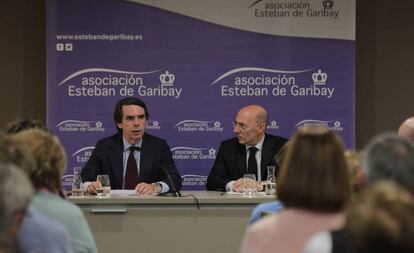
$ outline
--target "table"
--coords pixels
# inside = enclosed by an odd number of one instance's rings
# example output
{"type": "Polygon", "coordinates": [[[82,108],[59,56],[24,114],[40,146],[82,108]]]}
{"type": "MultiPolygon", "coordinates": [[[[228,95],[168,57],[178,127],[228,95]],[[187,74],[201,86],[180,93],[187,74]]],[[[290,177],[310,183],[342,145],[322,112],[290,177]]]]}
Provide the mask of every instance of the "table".
{"type": "Polygon", "coordinates": [[[233,195],[210,191],[182,191],[183,196],[192,195],[198,199],[199,210],[193,197],[136,196],[100,198],[94,196],[76,197],[70,197],[69,200],[81,208],[90,226],[98,247],[99,252],[164,252],[169,253],[204,252],[208,253],[217,252],[234,253],[238,252],[244,233],[248,219],[254,207],[260,203],[274,200],[275,196],[258,195],[251,198],[240,195],[233,195]]]}

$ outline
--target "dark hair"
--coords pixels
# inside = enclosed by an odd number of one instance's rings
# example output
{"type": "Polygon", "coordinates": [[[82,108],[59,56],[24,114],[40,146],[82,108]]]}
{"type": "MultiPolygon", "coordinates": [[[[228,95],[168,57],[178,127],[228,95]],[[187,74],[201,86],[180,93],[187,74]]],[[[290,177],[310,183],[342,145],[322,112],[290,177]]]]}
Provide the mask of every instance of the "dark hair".
{"type": "Polygon", "coordinates": [[[122,111],[122,107],[125,105],[134,105],[142,107],[144,109],[146,118],[147,119],[149,118],[149,114],[146,105],[141,99],[133,97],[127,97],[118,101],[115,108],[114,115],[114,121],[118,132],[122,132],[122,129],[118,128],[117,122],[118,123],[122,122],[122,116],[123,118],[122,111]]]}
{"type": "Polygon", "coordinates": [[[335,132],[326,128],[318,127],[304,127],[297,132],[294,136],[287,144],[286,149],[286,153],[281,164],[280,174],[277,183],[277,194],[279,199],[286,207],[290,207],[319,212],[331,213],[343,210],[351,194],[350,183],[347,166],[344,155],[344,149],[341,140],[335,132]]]}
{"type": "Polygon", "coordinates": [[[372,184],[379,180],[385,180],[383,179],[391,180],[404,187],[411,192],[414,186],[414,146],[410,141],[403,138],[394,133],[385,133],[376,137],[368,143],[364,150],[362,167],[366,175],[366,180],[367,184],[372,184]]]}
{"type": "Polygon", "coordinates": [[[41,120],[31,119],[20,119],[15,121],[14,121],[7,124],[5,128],[5,132],[8,134],[15,134],[21,131],[34,128],[40,129],[45,131],[49,131],[46,126],[41,120]]]}

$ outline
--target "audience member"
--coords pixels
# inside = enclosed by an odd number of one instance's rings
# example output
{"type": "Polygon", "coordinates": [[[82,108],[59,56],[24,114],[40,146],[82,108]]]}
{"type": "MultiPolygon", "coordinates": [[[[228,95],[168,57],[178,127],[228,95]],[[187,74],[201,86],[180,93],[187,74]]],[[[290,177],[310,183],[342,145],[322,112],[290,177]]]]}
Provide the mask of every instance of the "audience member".
{"type": "MultiPolygon", "coordinates": [[[[21,119],[8,123],[5,129],[5,130],[7,134],[15,134],[24,130],[33,129],[39,129],[47,132],[51,132],[49,130],[43,122],[39,120],[35,119],[21,119]]],[[[61,185],[59,188],[59,195],[64,198],[66,198],[66,195],[61,185]]]]}
{"type": "MultiPolygon", "coordinates": [[[[17,241],[19,250],[23,253],[33,252],[52,253],[67,253],[72,252],[71,238],[65,227],[59,222],[48,217],[29,205],[18,234],[17,241]]],[[[14,141],[11,137],[0,134],[0,162],[13,164],[23,171],[26,175],[30,175],[32,170],[34,169],[34,160],[23,147],[14,141]]]]}
{"type": "Polygon", "coordinates": [[[10,164],[0,163],[0,252],[18,252],[17,245],[17,240],[16,240],[19,229],[33,193],[32,185],[25,175],[17,168],[10,164]]]}
{"type": "Polygon", "coordinates": [[[414,117],[411,117],[407,119],[400,125],[398,132],[398,135],[409,140],[414,141],[414,117]]]}
{"type": "Polygon", "coordinates": [[[350,182],[342,143],[336,133],[328,129],[320,127],[304,127],[296,133],[287,147],[286,156],[282,164],[277,185],[277,194],[284,207],[283,211],[268,215],[262,219],[248,227],[240,252],[282,252],[287,253],[302,252],[306,241],[313,235],[322,231],[340,229],[344,224],[344,208],[351,194],[350,182]]]}
{"type": "Polygon", "coordinates": [[[413,143],[393,133],[385,133],[380,135],[379,135],[371,140],[364,149],[362,162],[362,166],[364,171],[366,184],[370,185],[380,180],[391,180],[408,190],[412,192],[414,189],[414,148],[413,143]]]}
{"type": "Polygon", "coordinates": [[[66,164],[66,159],[64,150],[58,139],[51,134],[39,129],[29,129],[15,134],[14,137],[21,145],[25,145],[35,160],[35,167],[30,175],[31,180],[34,186],[37,191],[33,198],[32,203],[35,208],[48,216],[61,222],[66,227],[72,238],[72,245],[74,252],[97,252],[96,245],[89,227],[79,207],[58,196],[58,192],[60,187],[60,178],[64,172],[66,164]]]}
{"type": "MultiPolygon", "coordinates": [[[[367,144],[362,153],[362,167],[365,186],[368,187],[380,181],[387,180],[395,183],[409,191],[413,192],[414,188],[414,145],[407,139],[405,139],[393,133],[384,133],[375,137],[367,144]]],[[[332,253],[343,253],[347,251],[346,247],[354,242],[345,240],[344,228],[339,230],[330,232],[331,237],[332,253]]]]}
{"type": "Polygon", "coordinates": [[[8,134],[14,134],[20,132],[20,131],[34,128],[39,129],[46,131],[49,131],[46,126],[42,121],[34,119],[21,119],[8,123],[5,128],[5,132],[8,134]]]}
{"type": "MultiPolygon", "coordinates": [[[[352,191],[354,193],[359,192],[361,187],[361,183],[363,180],[360,157],[359,153],[355,151],[351,151],[347,150],[345,153],[345,157],[348,169],[348,174],[349,174],[352,191]]],[[[262,203],[255,207],[252,213],[248,223],[250,225],[257,221],[265,215],[279,211],[283,209],[283,205],[280,201],[276,200],[271,202],[262,203]]],[[[283,156],[279,153],[277,158],[280,164],[284,161],[282,161],[283,156]]]]}
{"type": "Polygon", "coordinates": [[[149,115],[145,103],[140,99],[133,97],[128,97],[121,100],[116,104],[114,112],[114,120],[119,133],[98,141],[92,154],[88,161],[82,170],[82,179],[86,188],[89,192],[94,193],[97,185],[96,179],[98,174],[109,174],[112,189],[134,189],[141,194],[165,193],[170,191],[175,192],[180,190],[182,186],[182,179],[176,167],[169,147],[166,141],[144,132],[149,115]]]}
{"type": "Polygon", "coordinates": [[[283,146],[287,140],[284,138],[264,133],[268,122],[268,113],[264,108],[258,105],[250,105],[240,109],[236,116],[234,123],[234,132],[236,137],[223,141],[220,145],[216,159],[207,180],[207,189],[209,190],[242,192],[243,174],[254,174],[258,182],[256,185],[259,191],[263,191],[263,185],[259,182],[266,179],[267,172],[266,167],[272,165],[278,167],[277,163],[273,158],[283,146]]]}
{"type": "Polygon", "coordinates": [[[347,243],[348,253],[386,253],[391,252],[406,253],[410,253],[414,252],[414,245],[412,241],[414,237],[414,202],[411,194],[393,182],[387,182],[383,181],[376,184],[365,191],[362,195],[355,199],[347,212],[347,220],[345,228],[348,244],[347,243]]]}

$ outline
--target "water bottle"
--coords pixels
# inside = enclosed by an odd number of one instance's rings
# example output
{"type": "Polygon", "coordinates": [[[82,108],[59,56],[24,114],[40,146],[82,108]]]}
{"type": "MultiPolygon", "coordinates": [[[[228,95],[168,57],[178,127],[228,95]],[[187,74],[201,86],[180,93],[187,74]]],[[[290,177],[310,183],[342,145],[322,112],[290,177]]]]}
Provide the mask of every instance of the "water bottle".
{"type": "Polygon", "coordinates": [[[268,195],[275,195],[276,193],[276,185],[275,170],[275,166],[267,166],[267,177],[265,187],[265,194],[268,195]]]}

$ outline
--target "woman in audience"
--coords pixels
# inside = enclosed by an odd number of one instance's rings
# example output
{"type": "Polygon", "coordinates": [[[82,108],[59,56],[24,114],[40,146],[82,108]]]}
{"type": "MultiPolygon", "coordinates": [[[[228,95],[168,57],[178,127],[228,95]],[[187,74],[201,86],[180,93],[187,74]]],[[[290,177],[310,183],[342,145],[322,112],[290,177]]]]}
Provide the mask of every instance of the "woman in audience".
{"type": "Polygon", "coordinates": [[[288,144],[285,157],[283,161],[277,183],[277,196],[284,206],[283,210],[277,213],[268,215],[255,223],[248,228],[241,249],[242,253],[253,252],[257,253],[266,252],[281,252],[285,253],[302,252],[305,243],[312,235],[322,231],[340,229],[344,224],[344,209],[351,193],[350,181],[342,143],[336,133],[328,129],[320,127],[306,127],[299,130],[288,144]]]}
{"type": "Polygon", "coordinates": [[[64,150],[58,139],[49,133],[39,129],[30,129],[20,132],[14,135],[15,140],[25,146],[32,155],[35,161],[35,167],[30,174],[31,181],[37,191],[32,200],[32,204],[35,208],[48,216],[61,222],[66,227],[72,238],[73,248],[74,252],[97,252],[97,248],[89,227],[80,208],[59,196],[60,178],[64,173],[66,165],[66,159],[64,150]]]}
{"type": "MultiPolygon", "coordinates": [[[[356,151],[352,150],[345,150],[345,157],[348,168],[348,172],[350,179],[352,194],[360,192],[363,185],[363,174],[361,166],[361,160],[360,153],[356,151]]],[[[255,207],[252,213],[248,222],[249,226],[255,222],[267,214],[277,212],[283,209],[282,203],[278,200],[275,201],[262,203],[255,207]]],[[[277,160],[279,164],[282,164],[283,157],[279,151],[278,155],[277,160]]],[[[281,151],[285,149],[285,145],[284,147],[281,151]]]]}
{"type": "Polygon", "coordinates": [[[383,181],[373,185],[364,192],[353,201],[347,213],[347,220],[345,228],[345,237],[347,240],[347,252],[352,253],[384,253],[389,252],[410,253],[414,252],[414,245],[412,241],[414,237],[414,202],[410,193],[391,181],[383,181]]]}
{"type": "MultiPolygon", "coordinates": [[[[36,209],[30,204],[25,213],[17,238],[17,245],[20,253],[33,253],[37,252],[48,253],[69,253],[73,252],[72,247],[71,238],[66,228],[60,222],[48,217],[36,209]]],[[[0,132],[0,162],[12,164],[24,172],[26,176],[29,176],[34,168],[35,161],[25,148],[14,140],[13,140],[11,136],[7,136],[0,132]]],[[[22,188],[19,186],[15,185],[14,188],[22,188]]]]}

